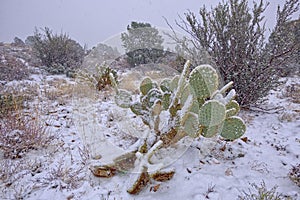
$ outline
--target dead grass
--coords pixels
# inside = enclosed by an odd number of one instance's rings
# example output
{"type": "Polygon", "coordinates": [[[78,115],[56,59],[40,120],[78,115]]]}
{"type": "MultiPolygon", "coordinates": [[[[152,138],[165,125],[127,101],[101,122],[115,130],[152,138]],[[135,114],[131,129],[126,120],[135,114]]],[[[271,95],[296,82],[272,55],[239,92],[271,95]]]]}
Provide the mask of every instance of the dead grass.
{"type": "Polygon", "coordinates": [[[58,101],[59,104],[62,105],[66,104],[68,101],[72,99],[74,88],[74,84],[69,82],[64,79],[59,78],[55,78],[52,80],[50,80],[45,83],[45,85],[49,85],[48,86],[42,89],[42,96],[51,101],[58,101]]]}
{"type": "Polygon", "coordinates": [[[283,97],[290,98],[293,103],[300,104],[300,83],[294,83],[292,84],[287,86],[283,92],[283,97]]]}
{"type": "Polygon", "coordinates": [[[19,158],[23,157],[24,154],[30,150],[32,150],[46,147],[50,142],[52,138],[48,133],[46,127],[39,121],[38,117],[34,116],[25,116],[21,111],[15,111],[17,112],[12,112],[5,118],[1,120],[0,131],[0,148],[4,154],[4,158],[8,158],[12,159],[19,158]]]}
{"type": "Polygon", "coordinates": [[[1,113],[0,124],[0,149],[2,152],[5,159],[9,158],[10,159],[21,158],[24,154],[30,150],[46,147],[50,142],[53,139],[47,131],[46,127],[41,121],[39,117],[40,114],[38,109],[31,108],[29,113],[25,112],[24,105],[26,104],[30,104],[30,100],[26,96],[24,92],[17,93],[16,91],[11,91],[16,94],[2,94],[1,99],[1,105],[0,109],[1,113]]]}
{"type": "Polygon", "coordinates": [[[31,174],[35,168],[33,167],[37,164],[36,163],[31,161],[25,160],[19,160],[3,159],[0,163],[1,164],[0,173],[0,180],[2,184],[2,190],[0,194],[0,198],[5,199],[24,199],[25,196],[33,190],[32,186],[26,185],[26,186],[21,183],[20,180],[27,176],[31,174]]]}

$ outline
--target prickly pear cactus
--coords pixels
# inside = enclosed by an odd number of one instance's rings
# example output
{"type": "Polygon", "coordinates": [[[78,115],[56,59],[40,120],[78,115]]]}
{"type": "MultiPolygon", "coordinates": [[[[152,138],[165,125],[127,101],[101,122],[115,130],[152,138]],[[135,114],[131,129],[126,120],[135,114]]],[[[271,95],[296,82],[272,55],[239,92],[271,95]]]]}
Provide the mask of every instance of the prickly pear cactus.
{"type": "Polygon", "coordinates": [[[197,98],[201,99],[205,99],[211,97],[212,94],[218,89],[219,81],[218,75],[215,69],[208,65],[202,65],[197,67],[190,73],[189,82],[193,89],[194,95],[197,98]]]}
{"type": "MultiPolygon", "coordinates": [[[[238,104],[234,99],[236,94],[233,89],[227,92],[233,83],[231,82],[219,89],[219,79],[218,74],[214,68],[208,65],[201,65],[195,68],[190,73],[189,69],[190,65],[189,60],[185,65],[182,74],[171,79],[162,80],[159,84],[147,77],[141,81],[139,98],[133,98],[129,92],[116,89],[116,93],[115,100],[116,104],[123,108],[130,108],[133,113],[141,117],[142,121],[149,127],[150,133],[143,143],[143,146],[137,150],[135,164],[134,169],[140,169],[128,192],[132,194],[138,193],[149,181],[152,176],[148,169],[152,166],[150,162],[153,153],[160,148],[165,148],[187,136],[195,138],[200,136],[209,137],[219,136],[230,141],[237,139],[244,134],[246,127],[242,119],[236,116],[240,109],[238,104]],[[167,128],[161,128],[161,124],[167,125],[167,128]],[[154,135],[155,140],[147,141],[154,135]],[[139,99],[134,102],[133,99],[139,99]]],[[[159,174],[163,166],[157,164],[155,173],[159,174]]],[[[118,165],[116,163],[112,166],[118,165]]]]}

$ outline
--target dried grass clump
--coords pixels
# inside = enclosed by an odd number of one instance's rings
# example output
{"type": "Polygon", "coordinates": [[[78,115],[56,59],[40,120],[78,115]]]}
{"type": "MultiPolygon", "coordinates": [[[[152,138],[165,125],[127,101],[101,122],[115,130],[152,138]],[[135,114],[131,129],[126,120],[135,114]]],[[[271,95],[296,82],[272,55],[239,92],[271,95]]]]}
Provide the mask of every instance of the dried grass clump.
{"type": "Polygon", "coordinates": [[[3,81],[7,81],[20,80],[28,78],[31,72],[27,65],[19,59],[15,57],[9,55],[5,55],[0,57],[0,80],[3,81]]]}
{"type": "Polygon", "coordinates": [[[18,83],[0,86],[0,118],[4,118],[12,112],[22,109],[27,108],[33,101],[35,97],[39,95],[38,91],[39,86],[40,85],[23,82],[18,82],[18,83]]]}
{"type": "Polygon", "coordinates": [[[26,116],[20,112],[12,113],[5,118],[1,120],[0,131],[0,150],[2,150],[4,154],[4,158],[12,158],[10,159],[20,158],[24,156],[24,154],[30,150],[46,147],[50,143],[51,139],[50,135],[48,134],[45,126],[41,124],[38,118],[26,116]]]}
{"type": "Polygon", "coordinates": [[[241,200],[287,200],[291,199],[291,198],[282,194],[277,192],[277,186],[272,187],[274,188],[268,189],[264,181],[260,184],[260,186],[253,183],[251,185],[252,188],[254,188],[255,192],[252,192],[249,188],[249,193],[243,191],[243,195],[241,197],[239,194],[238,199],[241,200]]]}
{"type": "Polygon", "coordinates": [[[293,166],[289,173],[289,176],[292,181],[298,186],[300,187],[300,164],[296,165],[298,166],[293,166]]]}
{"type": "Polygon", "coordinates": [[[46,97],[49,100],[53,101],[55,100],[59,102],[59,104],[66,104],[68,100],[70,100],[73,94],[74,86],[74,84],[65,80],[66,79],[54,78],[53,80],[47,81],[47,83],[48,87],[44,87],[42,90],[42,96],[46,97]]]}
{"type": "Polygon", "coordinates": [[[295,103],[300,104],[300,85],[299,83],[295,83],[290,85],[289,85],[286,87],[284,93],[283,91],[283,96],[286,97],[290,98],[293,103],[295,103]]]}

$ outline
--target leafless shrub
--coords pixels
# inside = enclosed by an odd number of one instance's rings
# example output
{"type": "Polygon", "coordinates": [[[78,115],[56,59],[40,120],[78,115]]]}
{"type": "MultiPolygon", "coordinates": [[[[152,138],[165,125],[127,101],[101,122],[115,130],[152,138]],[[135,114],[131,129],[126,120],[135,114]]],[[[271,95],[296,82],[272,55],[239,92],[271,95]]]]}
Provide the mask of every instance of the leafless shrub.
{"type": "Polygon", "coordinates": [[[8,187],[21,178],[30,173],[30,171],[28,168],[28,163],[18,160],[3,159],[1,162],[0,173],[0,178],[1,182],[5,183],[5,186],[8,187]]]}
{"type": "Polygon", "coordinates": [[[26,64],[19,59],[15,57],[8,55],[4,55],[0,57],[0,80],[3,81],[7,81],[20,80],[28,78],[30,74],[30,70],[26,64]]]}
{"type": "Polygon", "coordinates": [[[52,139],[48,133],[45,126],[41,123],[37,117],[33,116],[25,116],[23,112],[19,111],[12,112],[5,118],[1,119],[0,132],[0,148],[4,154],[4,158],[10,158],[12,159],[17,158],[21,158],[24,154],[30,150],[46,147],[50,143],[52,139]]]}
{"type": "Polygon", "coordinates": [[[73,163],[69,163],[64,159],[62,159],[54,165],[50,170],[48,174],[41,180],[40,181],[41,184],[45,186],[48,185],[52,188],[58,188],[59,190],[68,189],[75,189],[79,187],[84,179],[85,179],[85,174],[84,172],[85,166],[81,164],[77,165],[73,163]]]}
{"type": "Polygon", "coordinates": [[[33,186],[35,186],[30,184],[24,185],[21,181],[22,179],[30,174],[32,174],[36,168],[34,167],[37,163],[34,161],[23,160],[21,159],[16,160],[6,159],[2,159],[0,162],[0,175],[1,189],[0,198],[3,199],[23,199],[33,190],[33,186]]]}

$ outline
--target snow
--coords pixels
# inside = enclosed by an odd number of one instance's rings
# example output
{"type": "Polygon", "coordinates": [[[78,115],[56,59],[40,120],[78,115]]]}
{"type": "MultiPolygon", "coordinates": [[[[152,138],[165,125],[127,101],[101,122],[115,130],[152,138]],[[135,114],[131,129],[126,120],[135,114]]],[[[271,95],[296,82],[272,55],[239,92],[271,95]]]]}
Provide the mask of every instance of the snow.
{"type": "MultiPolygon", "coordinates": [[[[89,169],[93,165],[99,165],[111,163],[114,158],[136,148],[140,142],[139,138],[147,134],[147,128],[140,119],[132,114],[129,109],[121,109],[114,104],[113,91],[101,92],[95,96],[82,93],[67,99],[63,105],[57,101],[42,98],[41,107],[49,112],[41,112],[41,119],[48,120],[49,130],[51,134],[56,136],[48,147],[29,151],[24,158],[12,160],[1,158],[0,199],[7,199],[103,199],[159,199],[163,200],[172,199],[218,199],[222,200],[235,199],[245,191],[251,189],[250,183],[260,184],[263,180],[269,189],[276,185],[278,186],[277,191],[289,196],[293,199],[300,199],[300,189],[289,179],[288,174],[292,166],[300,163],[300,123],[299,104],[291,102],[289,98],[282,95],[285,86],[275,91],[272,91],[261,106],[266,112],[262,109],[241,111],[239,116],[246,122],[247,130],[245,135],[248,139],[228,142],[215,138],[208,139],[204,138],[182,140],[182,142],[167,149],[162,150],[153,157],[153,163],[159,162],[162,157],[164,167],[175,169],[175,176],[169,181],[160,183],[153,180],[139,195],[131,195],[126,192],[131,173],[119,173],[110,179],[94,177],[89,169]],[[149,189],[158,185],[157,192],[149,189]],[[4,166],[8,170],[3,170],[4,166]]],[[[73,79],[68,79],[64,76],[51,76],[43,77],[35,74],[29,82],[43,88],[50,87],[49,81],[67,80],[67,84],[76,86],[73,79]]],[[[292,82],[299,83],[299,78],[287,78],[286,86],[292,82]]],[[[17,84],[14,82],[7,85],[17,84]]]]}

